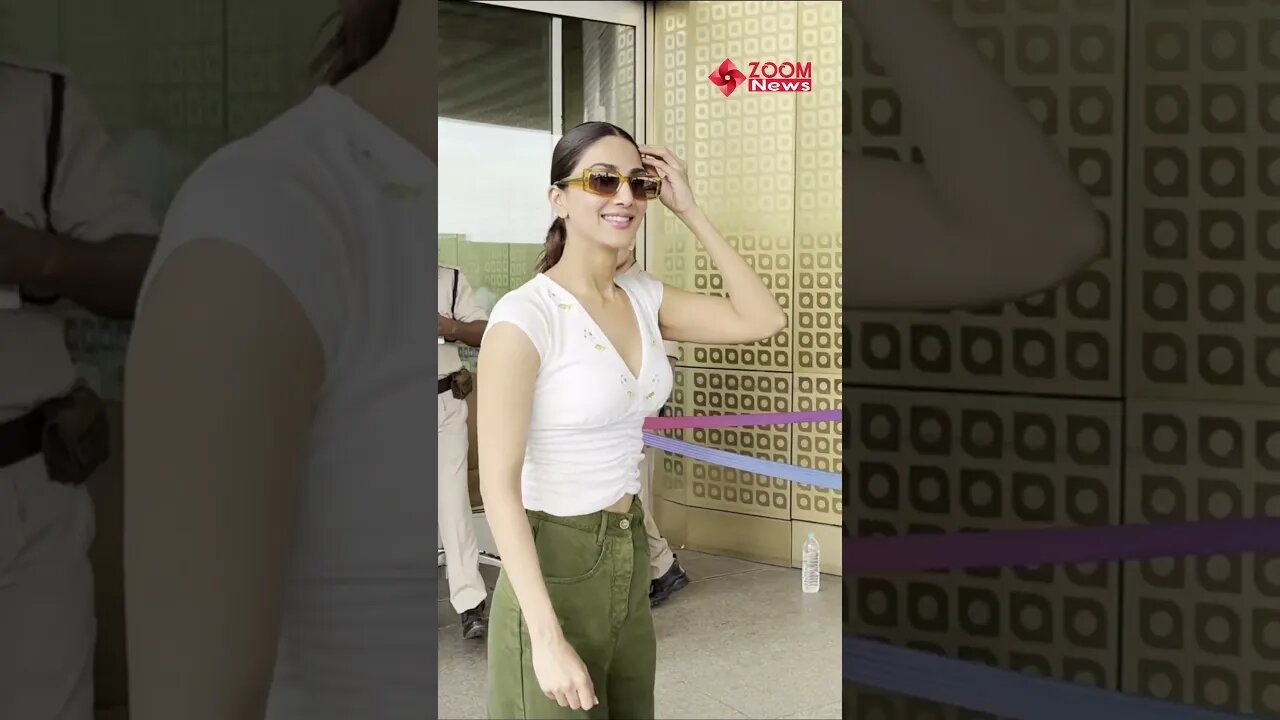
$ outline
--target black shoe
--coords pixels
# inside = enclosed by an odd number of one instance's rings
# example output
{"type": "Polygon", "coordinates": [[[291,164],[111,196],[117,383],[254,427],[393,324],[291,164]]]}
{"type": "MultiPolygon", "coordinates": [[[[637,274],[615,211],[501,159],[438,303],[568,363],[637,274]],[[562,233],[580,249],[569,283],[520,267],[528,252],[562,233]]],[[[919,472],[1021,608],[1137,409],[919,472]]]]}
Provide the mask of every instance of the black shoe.
{"type": "Polygon", "coordinates": [[[461,624],[463,637],[466,639],[479,639],[485,637],[487,630],[487,624],[484,614],[485,603],[482,601],[478,606],[461,614],[461,624]]]}
{"type": "Polygon", "coordinates": [[[663,576],[651,582],[650,601],[651,608],[656,607],[666,600],[674,593],[686,587],[690,582],[690,578],[676,560],[663,576]]]}

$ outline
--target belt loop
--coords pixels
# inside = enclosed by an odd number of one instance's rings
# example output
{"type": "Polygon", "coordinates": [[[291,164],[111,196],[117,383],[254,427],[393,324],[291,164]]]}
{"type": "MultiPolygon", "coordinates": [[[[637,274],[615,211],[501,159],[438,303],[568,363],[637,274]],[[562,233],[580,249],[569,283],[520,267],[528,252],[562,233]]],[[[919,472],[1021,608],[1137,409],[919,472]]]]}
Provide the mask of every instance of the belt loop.
{"type": "Polygon", "coordinates": [[[600,517],[596,540],[597,546],[602,546],[604,543],[606,535],[608,529],[609,517],[608,511],[600,511],[599,515],[600,517]]]}

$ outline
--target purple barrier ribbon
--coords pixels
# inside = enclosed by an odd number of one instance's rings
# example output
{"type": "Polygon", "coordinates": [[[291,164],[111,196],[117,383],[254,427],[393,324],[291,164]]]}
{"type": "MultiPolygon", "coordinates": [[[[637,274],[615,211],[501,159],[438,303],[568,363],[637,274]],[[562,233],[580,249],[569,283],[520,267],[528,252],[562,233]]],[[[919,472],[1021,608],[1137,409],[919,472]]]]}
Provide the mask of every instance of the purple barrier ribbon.
{"type": "Polygon", "coordinates": [[[858,537],[847,538],[844,546],[843,567],[845,576],[892,574],[963,568],[1026,567],[1162,557],[1208,555],[1227,555],[1256,552],[1280,552],[1280,518],[1265,518],[1093,527],[1056,527],[1026,530],[858,537]]]}
{"type": "Polygon", "coordinates": [[[645,432],[644,437],[645,444],[657,449],[688,457],[708,463],[752,473],[839,491],[842,489],[842,479],[839,473],[823,471],[766,460],[701,446],[645,432]]]}
{"type": "MultiPolygon", "coordinates": [[[[1041,677],[852,637],[844,637],[842,650],[844,679],[854,684],[964,708],[998,717],[1029,720],[1243,720],[1243,716],[1041,677]]],[[[857,709],[845,706],[846,718],[857,709]]]]}
{"type": "Polygon", "coordinates": [[[843,413],[839,410],[818,410],[781,413],[738,415],[652,417],[645,420],[644,429],[649,431],[676,429],[736,427],[825,422],[841,422],[843,413]]]}

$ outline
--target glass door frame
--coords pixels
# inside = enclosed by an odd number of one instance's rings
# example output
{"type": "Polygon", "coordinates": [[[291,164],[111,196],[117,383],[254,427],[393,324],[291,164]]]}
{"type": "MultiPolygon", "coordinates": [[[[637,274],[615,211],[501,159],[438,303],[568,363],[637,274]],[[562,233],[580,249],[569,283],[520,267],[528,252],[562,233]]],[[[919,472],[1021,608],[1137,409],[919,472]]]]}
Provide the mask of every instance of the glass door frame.
{"type": "MultiPolygon", "coordinates": [[[[568,0],[468,0],[472,2],[508,8],[551,16],[551,53],[552,131],[556,136],[564,133],[563,62],[562,19],[566,18],[612,24],[632,28],[634,32],[635,140],[641,144],[647,143],[652,111],[648,90],[648,79],[653,76],[651,51],[654,16],[653,3],[643,0],[611,0],[607,2],[587,2],[568,0]]],[[[637,259],[642,268],[648,268],[648,223],[646,222],[637,241],[637,259]]]]}

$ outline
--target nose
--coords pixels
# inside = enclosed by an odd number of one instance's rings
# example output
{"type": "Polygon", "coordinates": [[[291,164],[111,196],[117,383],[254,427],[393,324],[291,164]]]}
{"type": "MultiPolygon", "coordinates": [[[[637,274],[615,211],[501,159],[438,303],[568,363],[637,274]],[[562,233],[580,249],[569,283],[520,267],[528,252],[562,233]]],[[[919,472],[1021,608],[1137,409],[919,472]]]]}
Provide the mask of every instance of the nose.
{"type": "Polygon", "coordinates": [[[614,203],[625,207],[632,205],[636,199],[632,191],[630,181],[623,181],[614,197],[614,203]]]}

